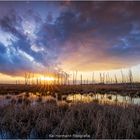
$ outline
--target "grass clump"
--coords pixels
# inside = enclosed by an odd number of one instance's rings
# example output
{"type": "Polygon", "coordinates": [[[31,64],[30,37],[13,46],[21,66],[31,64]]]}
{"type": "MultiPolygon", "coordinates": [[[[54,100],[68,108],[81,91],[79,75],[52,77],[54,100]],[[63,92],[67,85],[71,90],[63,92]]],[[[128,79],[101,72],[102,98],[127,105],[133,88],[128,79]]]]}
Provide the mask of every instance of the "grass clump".
{"type": "Polygon", "coordinates": [[[39,103],[34,105],[26,104],[11,104],[3,106],[0,106],[0,130],[4,135],[3,131],[11,134],[6,137],[9,138],[49,138],[49,134],[58,135],[71,135],[75,134],[80,135],[86,135],[86,134],[90,135],[90,138],[103,139],[101,138],[108,139],[140,139],[140,110],[139,106],[135,105],[117,104],[118,105],[112,104],[100,104],[97,102],[83,103],[67,104],[65,101],[56,103],[55,104],[53,99],[49,100],[44,103],[39,103]]]}

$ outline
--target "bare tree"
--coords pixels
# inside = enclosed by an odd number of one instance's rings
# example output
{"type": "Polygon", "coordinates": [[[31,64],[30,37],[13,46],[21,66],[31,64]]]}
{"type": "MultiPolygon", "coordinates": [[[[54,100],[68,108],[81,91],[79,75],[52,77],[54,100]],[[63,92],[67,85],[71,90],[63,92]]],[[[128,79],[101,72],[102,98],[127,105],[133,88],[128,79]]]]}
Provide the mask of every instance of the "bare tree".
{"type": "Polygon", "coordinates": [[[133,76],[131,68],[129,71],[129,83],[132,84],[133,82],[133,76]]]}
{"type": "Polygon", "coordinates": [[[82,75],[81,73],[81,87],[83,83],[83,82],[82,79],[83,81],[82,75]]]}
{"type": "Polygon", "coordinates": [[[118,82],[116,74],[115,75],[115,82],[117,85],[118,82]]]}
{"type": "Polygon", "coordinates": [[[122,69],[121,71],[122,83],[124,83],[124,75],[122,69]]]}
{"type": "Polygon", "coordinates": [[[92,74],[92,84],[94,84],[94,71],[92,74]]]}

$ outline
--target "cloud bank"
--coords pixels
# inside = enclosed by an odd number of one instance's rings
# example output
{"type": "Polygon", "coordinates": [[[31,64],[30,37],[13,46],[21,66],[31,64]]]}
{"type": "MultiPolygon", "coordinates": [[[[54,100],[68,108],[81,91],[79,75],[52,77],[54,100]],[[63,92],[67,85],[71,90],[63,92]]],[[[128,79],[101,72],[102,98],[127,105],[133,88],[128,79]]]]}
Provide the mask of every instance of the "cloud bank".
{"type": "Polygon", "coordinates": [[[12,75],[25,73],[25,71],[34,72],[44,72],[48,69],[56,70],[58,67],[68,71],[77,69],[83,71],[103,70],[110,69],[116,69],[126,67],[128,67],[139,64],[140,54],[140,2],[0,2],[0,72],[12,75]]]}

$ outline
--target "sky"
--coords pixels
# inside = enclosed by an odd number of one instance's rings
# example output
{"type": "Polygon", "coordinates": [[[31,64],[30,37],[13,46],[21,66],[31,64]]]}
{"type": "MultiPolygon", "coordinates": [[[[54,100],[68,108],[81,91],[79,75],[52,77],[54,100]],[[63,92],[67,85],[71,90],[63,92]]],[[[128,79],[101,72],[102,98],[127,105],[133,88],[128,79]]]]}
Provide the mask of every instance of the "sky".
{"type": "Polygon", "coordinates": [[[140,58],[140,2],[110,2],[104,1],[100,2],[90,1],[92,2],[61,1],[49,2],[41,1],[43,2],[24,1],[20,2],[18,1],[4,2],[0,1],[0,81],[10,80],[24,75],[25,72],[38,73],[44,73],[47,71],[52,71],[57,72],[64,71],[68,73],[71,73],[76,70],[89,78],[92,72],[98,73],[103,72],[109,72],[114,74],[120,75],[120,70],[124,70],[124,73],[131,68],[134,72],[136,79],[139,80],[140,58]]]}

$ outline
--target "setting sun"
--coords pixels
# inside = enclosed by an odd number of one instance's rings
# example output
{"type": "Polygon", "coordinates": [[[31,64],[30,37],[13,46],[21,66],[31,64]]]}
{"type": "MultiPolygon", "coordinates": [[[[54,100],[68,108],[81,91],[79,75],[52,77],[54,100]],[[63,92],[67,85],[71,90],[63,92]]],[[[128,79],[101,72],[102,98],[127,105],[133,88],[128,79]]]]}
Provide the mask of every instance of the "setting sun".
{"type": "Polygon", "coordinates": [[[40,77],[41,80],[46,81],[54,81],[54,77],[40,77]]]}

